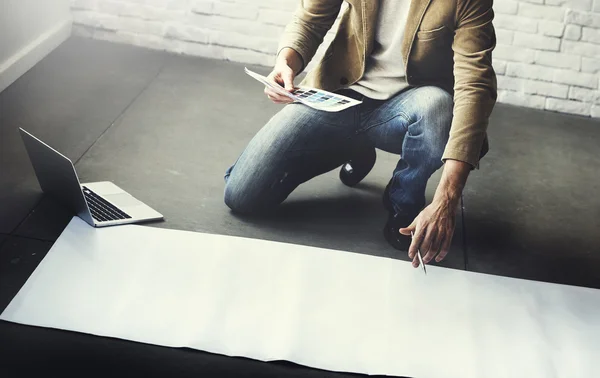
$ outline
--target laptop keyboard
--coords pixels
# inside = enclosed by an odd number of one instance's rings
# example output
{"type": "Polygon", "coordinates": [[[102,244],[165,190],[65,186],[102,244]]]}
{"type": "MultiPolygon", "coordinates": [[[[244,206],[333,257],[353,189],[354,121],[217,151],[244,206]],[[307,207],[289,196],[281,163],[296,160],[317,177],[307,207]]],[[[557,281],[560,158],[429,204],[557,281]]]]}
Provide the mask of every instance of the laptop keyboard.
{"type": "Polygon", "coordinates": [[[127,219],[131,219],[131,217],[107,201],[102,198],[89,189],[83,185],[82,189],[89,208],[91,212],[93,218],[97,221],[101,222],[118,220],[127,219]]]}

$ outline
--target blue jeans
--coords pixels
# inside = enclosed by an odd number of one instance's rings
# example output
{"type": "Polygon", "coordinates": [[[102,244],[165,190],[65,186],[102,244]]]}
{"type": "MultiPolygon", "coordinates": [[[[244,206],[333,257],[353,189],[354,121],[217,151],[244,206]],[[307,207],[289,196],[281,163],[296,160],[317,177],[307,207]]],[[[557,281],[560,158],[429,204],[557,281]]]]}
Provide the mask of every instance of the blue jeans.
{"type": "Polygon", "coordinates": [[[234,165],[227,170],[224,198],[226,205],[236,212],[245,213],[262,213],[273,209],[287,198],[297,186],[319,175],[337,168],[355,156],[357,152],[369,148],[377,148],[401,156],[391,178],[390,199],[396,211],[420,209],[425,206],[425,191],[428,179],[442,166],[442,155],[448,140],[452,116],[453,100],[450,94],[437,87],[426,86],[407,89],[394,97],[384,101],[368,99],[352,91],[353,96],[363,101],[360,105],[335,113],[318,111],[301,104],[288,104],[279,112],[255,135],[234,165]]]}

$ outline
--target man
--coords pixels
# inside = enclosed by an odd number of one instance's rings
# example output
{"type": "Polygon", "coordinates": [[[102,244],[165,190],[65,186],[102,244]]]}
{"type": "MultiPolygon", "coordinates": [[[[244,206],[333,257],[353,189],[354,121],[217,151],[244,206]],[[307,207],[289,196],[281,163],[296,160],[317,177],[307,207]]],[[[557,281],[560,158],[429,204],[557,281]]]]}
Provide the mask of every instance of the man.
{"type": "MultiPolygon", "coordinates": [[[[383,195],[389,215],[384,231],[385,238],[395,249],[407,251],[415,267],[419,265],[416,253],[419,248],[425,263],[442,260],[448,252],[453,235],[455,214],[469,173],[488,150],[486,131],[489,117],[496,100],[496,80],[492,65],[492,52],[496,42],[493,21],[492,0],[348,0],[334,40],[321,61],[306,77],[302,84],[335,92],[361,100],[362,104],[337,113],[320,112],[300,104],[288,104],[260,130],[226,175],[225,202],[232,210],[244,213],[265,212],[277,206],[299,185],[316,176],[341,166],[340,178],[348,185],[354,185],[365,177],[375,162],[375,148],[398,154],[400,158],[383,195]],[[443,166],[442,178],[431,204],[425,206],[425,188],[430,175],[443,166]]],[[[343,0],[302,0],[295,13],[294,20],[285,28],[274,68],[269,77],[289,91],[294,89],[293,79],[310,61],[340,12],[343,0]]],[[[266,95],[275,103],[287,104],[290,99],[266,88],[266,95]]]]}

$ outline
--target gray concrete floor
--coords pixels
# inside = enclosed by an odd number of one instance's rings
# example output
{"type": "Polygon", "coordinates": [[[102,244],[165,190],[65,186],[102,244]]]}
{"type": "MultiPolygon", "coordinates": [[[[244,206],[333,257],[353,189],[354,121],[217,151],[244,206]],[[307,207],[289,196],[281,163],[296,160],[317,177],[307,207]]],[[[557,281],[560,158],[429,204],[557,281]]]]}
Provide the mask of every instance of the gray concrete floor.
{"type": "MultiPolygon", "coordinates": [[[[262,97],[260,85],[244,74],[242,65],[205,59],[189,58],[110,43],[71,38],[0,95],[0,311],[9,303],[70,220],[71,215],[50,198],[42,196],[16,128],[24,127],[72,159],[83,181],[111,180],[165,214],[167,221],[149,226],[253,237],[404,259],[388,246],[380,234],[386,216],[381,204],[381,195],[396,162],[395,156],[380,152],[375,170],[355,189],[342,186],[335,171],[321,176],[297,189],[274,217],[248,220],[232,215],[222,202],[223,171],[234,161],[247,142],[278,108],[262,97]]],[[[469,179],[452,249],[443,266],[485,273],[600,288],[600,237],[599,157],[595,152],[600,142],[600,123],[595,120],[498,105],[490,122],[491,152],[469,179]]],[[[240,368],[254,373],[248,376],[339,376],[288,364],[267,364],[188,351],[166,349],[83,335],[0,323],[0,354],[20,370],[37,367],[63,373],[79,363],[94,367],[96,371],[120,371],[130,369],[154,375],[179,366],[178,375],[239,376],[240,368]],[[105,362],[94,362],[97,353],[106,356],[105,362]],[[30,363],[33,349],[37,364],[30,363]],[[64,352],[77,355],[78,363],[64,352]]],[[[440,174],[435,175],[427,189],[430,199],[440,174]]]]}

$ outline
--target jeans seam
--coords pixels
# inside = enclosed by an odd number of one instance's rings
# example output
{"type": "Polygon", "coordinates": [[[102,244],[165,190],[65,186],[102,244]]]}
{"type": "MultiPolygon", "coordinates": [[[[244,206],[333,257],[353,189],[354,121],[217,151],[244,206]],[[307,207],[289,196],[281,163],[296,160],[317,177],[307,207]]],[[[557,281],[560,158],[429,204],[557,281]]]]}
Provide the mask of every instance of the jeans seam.
{"type": "Polygon", "coordinates": [[[366,132],[367,131],[373,128],[381,125],[391,121],[392,120],[398,117],[402,117],[403,119],[409,123],[411,122],[410,118],[403,112],[399,112],[399,113],[383,121],[375,123],[375,124],[368,126],[365,127],[356,131],[357,134],[366,132]]]}

